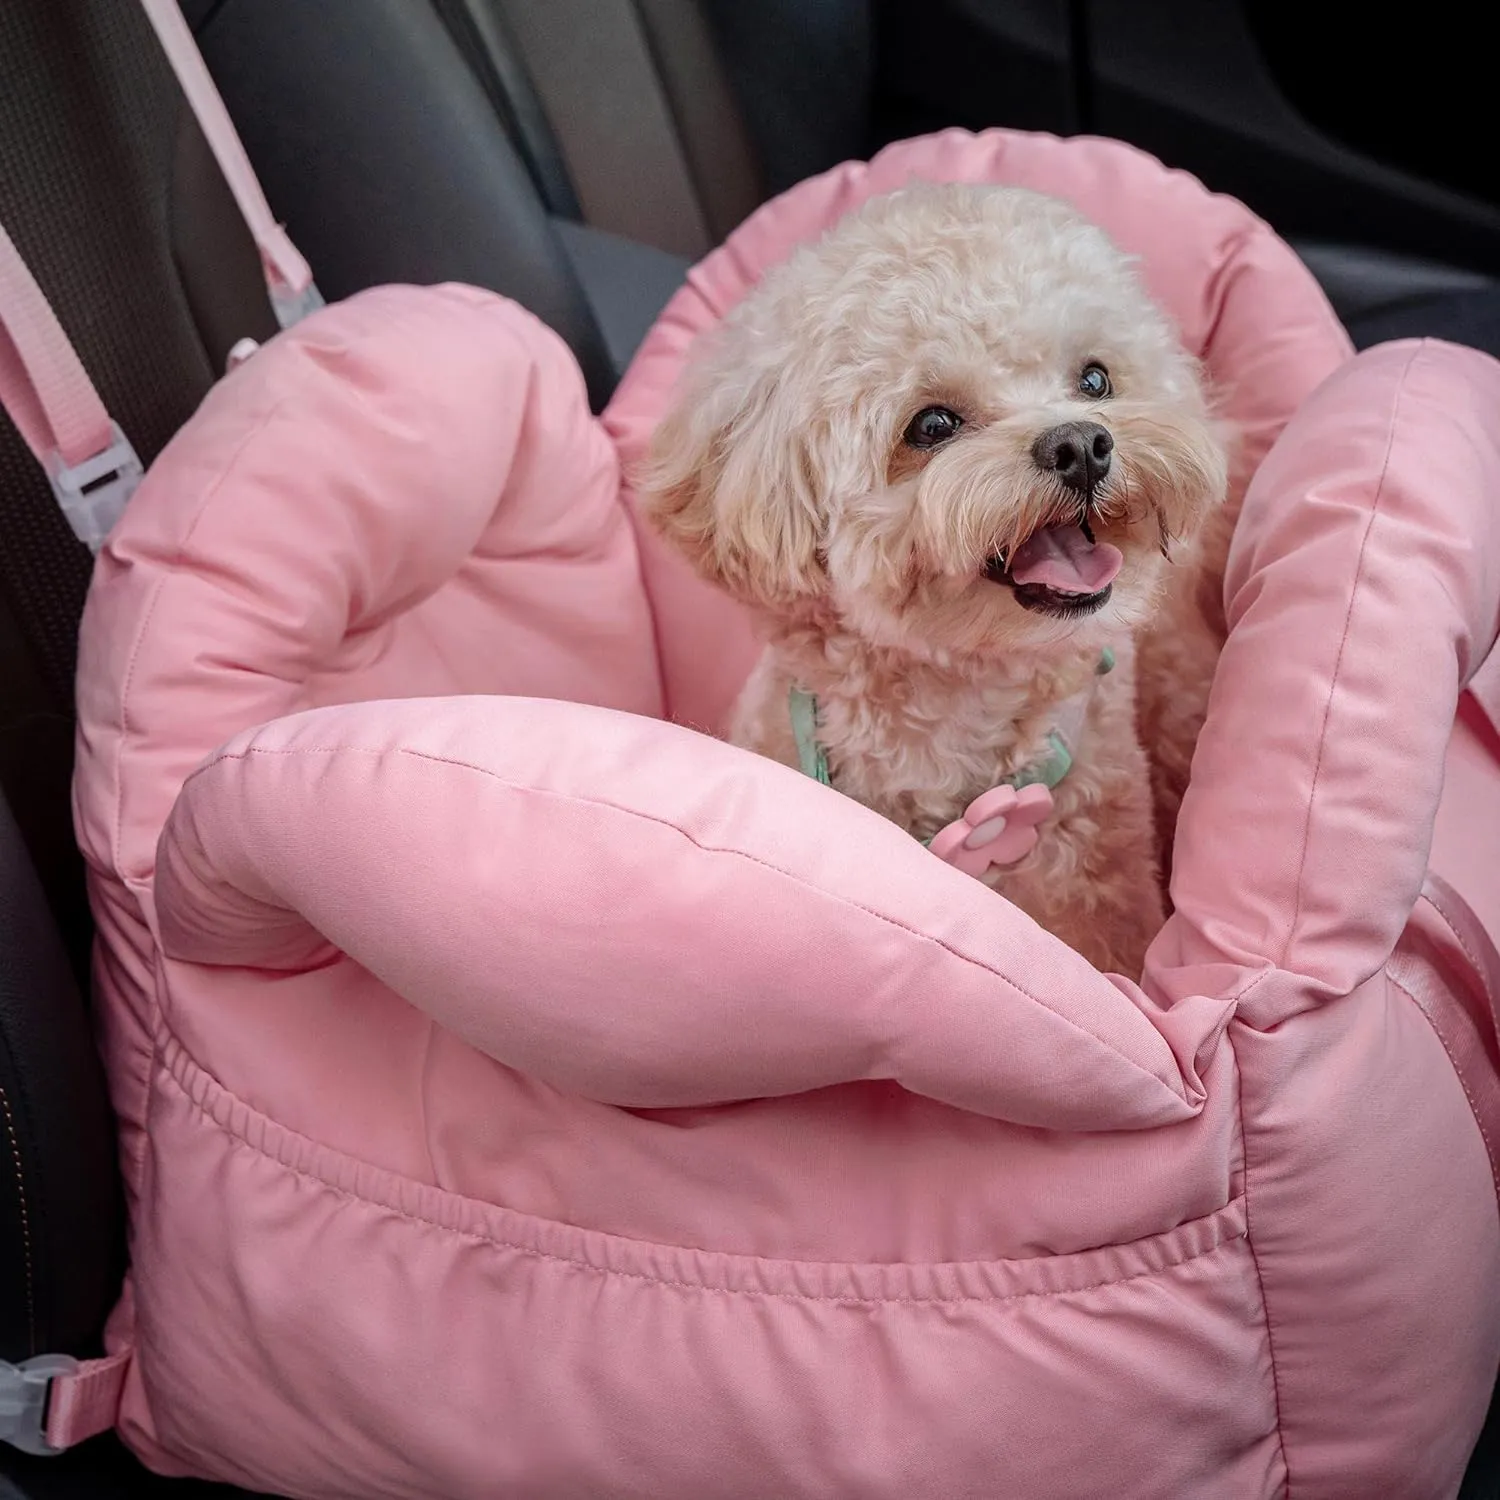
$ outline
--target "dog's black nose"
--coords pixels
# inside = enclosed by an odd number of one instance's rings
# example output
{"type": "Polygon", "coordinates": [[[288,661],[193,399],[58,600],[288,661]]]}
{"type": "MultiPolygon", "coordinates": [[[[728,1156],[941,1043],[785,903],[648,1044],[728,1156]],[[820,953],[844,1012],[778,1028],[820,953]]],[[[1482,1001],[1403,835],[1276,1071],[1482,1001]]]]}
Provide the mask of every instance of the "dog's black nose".
{"type": "Polygon", "coordinates": [[[1110,469],[1114,442],[1109,430],[1097,422],[1069,422],[1047,429],[1033,442],[1032,453],[1035,461],[1042,470],[1053,473],[1070,489],[1087,494],[1106,477],[1110,469]]]}

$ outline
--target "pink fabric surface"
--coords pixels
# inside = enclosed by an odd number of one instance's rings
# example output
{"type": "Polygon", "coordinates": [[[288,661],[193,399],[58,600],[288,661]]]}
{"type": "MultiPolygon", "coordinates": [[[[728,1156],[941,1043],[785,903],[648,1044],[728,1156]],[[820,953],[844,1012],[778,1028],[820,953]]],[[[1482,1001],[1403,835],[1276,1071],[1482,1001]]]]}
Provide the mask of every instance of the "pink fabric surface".
{"type": "MultiPolygon", "coordinates": [[[[1500,1140],[1492,1093],[1476,1130],[1473,1105],[1453,1084],[1412,1001],[1384,972],[1397,942],[1424,955],[1430,939],[1407,927],[1426,875],[1460,690],[1492,650],[1500,623],[1500,363],[1468,349],[1408,342],[1373,350],[1305,402],[1256,476],[1234,543],[1227,582],[1231,629],[1179,827],[1178,910],[1153,958],[1181,966],[1165,987],[1182,994],[1212,983],[1239,991],[1234,1040],[1244,1091],[1248,1196],[1261,1284],[1276,1350],[1283,1441],[1294,1481],[1311,1493],[1357,1493],[1348,1475],[1383,1473],[1383,1493],[1448,1494],[1493,1389],[1497,1327],[1493,1274],[1500,1243],[1494,1199],[1473,1180],[1489,1160],[1481,1130],[1500,1140]],[[1370,1412],[1400,1410],[1418,1423],[1402,1453],[1371,1429],[1370,1412]],[[1409,1266],[1431,1258],[1440,1232],[1449,1278],[1414,1295],[1409,1266]],[[1418,1385],[1451,1392],[1451,1408],[1418,1416],[1409,1393],[1418,1385]],[[1367,1023],[1343,1036],[1334,1015],[1360,1004],[1367,1023]],[[1367,1333],[1378,1321],[1402,1354],[1393,1361],[1367,1333]]],[[[1500,811],[1493,760],[1464,814],[1490,832],[1484,866],[1451,872],[1467,886],[1500,891],[1500,811]]],[[[1453,989],[1467,963],[1435,979],[1453,989]]]]}
{"type": "Polygon", "coordinates": [[[1362,357],[1358,380],[1332,381],[1305,403],[1258,474],[1235,536],[1226,583],[1230,630],[1179,824],[1182,864],[1173,873],[1178,919],[1168,928],[1177,963],[1242,965],[1245,984],[1269,966],[1300,976],[1295,994],[1279,983],[1259,984],[1238,1010],[1266,1027],[1326,994],[1343,994],[1379,969],[1394,946],[1422,887],[1460,690],[1491,652],[1500,623],[1500,520],[1492,488],[1500,466],[1500,363],[1474,351],[1429,344],[1389,344],[1362,357]],[[1231,885],[1220,874],[1223,851],[1233,848],[1238,877],[1231,885]]]}
{"type": "Polygon", "coordinates": [[[631,527],[619,502],[617,458],[589,414],[581,376],[561,340],[511,304],[469,288],[382,289],[355,298],[296,328],[219,384],[154,466],[100,560],[80,636],[78,830],[106,938],[97,959],[104,991],[121,997],[101,1018],[128,1162],[144,1148],[138,1129],[152,1044],[152,875],[157,837],[185,777],[207,754],[245,727],[322,702],[446,693],[550,693],[652,714],[661,705],[655,653],[631,527]]]}
{"type": "Polygon", "coordinates": [[[1500,366],[1443,346],[1395,347],[1356,359],[1291,253],[1243,211],[1120,146],[998,134],[921,140],[803,186],[752,218],[669,309],[608,418],[625,459],[640,448],[705,295],[739,296],[765,263],[869,188],[919,170],[1052,184],[1134,242],[1191,341],[1207,350],[1260,454],[1226,588],[1234,627],[1183,821],[1173,916],[1138,987],[1096,973],[993,896],[836,792],[658,718],[716,719],[743,666],[742,621],[636,543],[616,455],[558,342],[501,299],[465,289],[386,289],[329,309],[273,342],[221,386],[153,469],[101,563],[82,637],[77,811],[100,923],[99,998],[132,1200],[132,1271],[110,1344],[134,1350],[120,1430],[151,1465],[301,1497],[870,1497],[1436,1497],[1454,1494],[1500,1358],[1500,1224],[1485,1134],[1500,1141],[1500,1090],[1465,1091],[1429,1013],[1463,1019],[1492,1049],[1494,1016],[1456,932],[1417,899],[1429,859],[1482,919],[1499,881],[1500,763],[1464,685],[1496,635],[1500,366]]]}
{"type": "MultiPolygon", "coordinates": [[[[325,960],[330,943],[448,1029],[507,1065],[568,1093],[640,1109],[712,1104],[888,1078],[929,1097],[1023,1124],[1074,1130],[1129,1129],[1179,1122],[1196,1115],[1204,1096],[1122,982],[1108,980],[974,880],[944,866],[890,823],[795,772],[657,721],[532,699],[455,699],[341,708],[279,721],[236,741],[188,783],[165,833],[157,877],[162,951],[172,960],[297,971],[325,960]]],[[[1205,1009],[1206,1048],[1222,1022],[1220,1011],[1205,1009]]]]}

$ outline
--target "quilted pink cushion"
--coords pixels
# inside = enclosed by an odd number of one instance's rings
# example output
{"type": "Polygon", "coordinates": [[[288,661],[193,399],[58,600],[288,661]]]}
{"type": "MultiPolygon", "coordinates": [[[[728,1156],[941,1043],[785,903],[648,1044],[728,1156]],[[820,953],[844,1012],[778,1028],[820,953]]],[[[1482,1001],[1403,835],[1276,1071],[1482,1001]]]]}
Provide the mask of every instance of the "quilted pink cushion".
{"type": "Polygon", "coordinates": [[[78,816],[100,922],[100,1003],[132,1198],[132,1277],[110,1338],[135,1353],[120,1427],[152,1464],[299,1496],[802,1496],[1442,1496],[1455,1488],[1500,1356],[1500,1229],[1485,1129],[1500,1130],[1500,1095],[1475,922],[1500,890],[1500,841],[1441,832],[1500,822],[1500,773],[1473,703],[1458,704],[1500,626],[1500,367],[1464,350],[1402,345],[1357,359],[1295,258],[1242,209],[1110,143],[949,133],[825,175],[766,207],[698,270],[642,353],[607,420],[625,458],[637,455],[689,340],[775,257],[873,187],[917,172],[1023,181],[1071,194],[1137,251],[1193,346],[1204,350],[1260,458],[1225,588],[1233,627],[1182,822],[1177,905],[1140,985],[1097,974],[1019,914],[867,811],[802,777],[658,718],[717,723],[748,659],[744,620],[633,533],[615,454],[558,342],[501,299],[461,288],[379,290],[332,308],[277,340],[221,385],[152,471],[101,563],[83,632],[78,816]],[[1454,892],[1417,903],[1431,856],[1454,892]]]}

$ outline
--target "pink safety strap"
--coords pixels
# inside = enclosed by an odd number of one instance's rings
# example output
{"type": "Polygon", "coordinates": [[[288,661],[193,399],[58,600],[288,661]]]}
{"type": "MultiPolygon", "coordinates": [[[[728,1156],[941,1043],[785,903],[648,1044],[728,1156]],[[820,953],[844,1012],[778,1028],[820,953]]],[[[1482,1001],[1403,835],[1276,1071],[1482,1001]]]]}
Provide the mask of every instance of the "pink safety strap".
{"type": "Polygon", "coordinates": [[[57,456],[67,465],[77,465],[107,449],[112,441],[110,416],[47,300],[4,228],[0,225],[0,400],[38,461],[47,466],[57,456]]]}
{"type": "Polygon", "coordinates": [[[1487,1149],[1496,1190],[1500,1195],[1500,948],[1466,901],[1445,879],[1428,871],[1421,900],[1436,914],[1456,945],[1461,961],[1457,965],[1469,979],[1469,1004],[1454,991],[1452,970],[1445,974],[1397,949],[1387,969],[1393,979],[1424,1013],[1444,1047],[1465,1092],[1487,1149]]]}
{"type": "Polygon", "coordinates": [[[141,467],[134,450],[111,418],[47,299],[5,229],[0,224],[0,403],[49,477],[56,499],[78,538],[97,552],[141,478],[141,467]]]}
{"type": "Polygon", "coordinates": [[[115,1425],[131,1354],[127,1351],[115,1355],[80,1363],[76,1371],[53,1377],[50,1388],[44,1437],[50,1448],[61,1451],[109,1430],[115,1425]]]}
{"type": "Polygon", "coordinates": [[[285,328],[322,304],[310,268],[272,212],[229,115],[176,0],[140,0],[143,7],[258,248],[272,303],[281,326],[285,328]]]}
{"type": "MultiPolygon", "coordinates": [[[[132,446],[111,418],[45,296],[6,231],[0,225],[0,403],[47,474],[56,499],[77,536],[96,552],[102,545],[141,478],[141,466],[132,446]]],[[[140,0],[144,10],[223,173],[258,248],[277,321],[285,328],[322,304],[309,267],[272,214],[246,154],[176,0],[140,0]]],[[[244,360],[255,345],[242,339],[231,354],[230,368],[244,360]]]]}

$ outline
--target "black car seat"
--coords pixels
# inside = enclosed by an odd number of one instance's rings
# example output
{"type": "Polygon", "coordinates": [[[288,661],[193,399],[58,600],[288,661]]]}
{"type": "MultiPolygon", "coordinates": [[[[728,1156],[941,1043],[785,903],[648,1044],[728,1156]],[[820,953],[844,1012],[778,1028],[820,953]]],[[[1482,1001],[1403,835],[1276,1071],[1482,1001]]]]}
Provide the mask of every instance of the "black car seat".
{"type": "Polygon", "coordinates": [[[504,290],[563,333],[581,360],[596,407],[603,402],[645,331],[688,269],[768,194],[867,147],[872,45],[866,0],[713,0],[351,0],[309,6],[296,0],[191,0],[184,9],[267,190],[332,298],[384,281],[455,279],[504,290]],[[517,225],[513,204],[528,187],[543,214],[517,225]]]}
{"type": "MultiPolygon", "coordinates": [[[[806,176],[884,145],[893,126],[948,124],[917,111],[875,108],[877,79],[899,73],[905,34],[893,25],[878,64],[872,0],[336,0],[190,0],[200,43],[264,182],[333,294],[419,272],[521,288],[520,299],[567,332],[506,270],[473,222],[500,223],[484,199],[512,189],[491,164],[501,137],[518,158],[546,212],[552,256],[561,250],[604,337],[609,371],[590,382],[597,394],[618,373],[689,263],[714,246],[759,202],[806,176]]],[[[1500,300],[1500,280],[1472,270],[1365,245],[1302,239],[1296,245],[1362,347],[1400,332],[1456,332],[1483,346],[1500,300]]],[[[1000,104],[995,122],[1062,130],[1068,122],[1045,116],[1009,118],[1000,104]]],[[[598,351],[582,349],[586,371],[598,351]]]]}
{"type": "MultiPolygon", "coordinates": [[[[186,0],[184,6],[269,194],[333,298],[382,281],[463,279],[510,294],[552,324],[575,349],[597,408],[686,267],[770,192],[879,143],[871,103],[876,38],[863,0],[324,0],[186,0]]],[[[95,1351],[124,1254],[107,1114],[86,1018],[88,924],[69,820],[74,631],[90,567],[29,454],[0,417],[0,791],[0,1048],[0,1359],[95,1351]]],[[[274,331],[254,252],[216,167],[136,6],[123,0],[8,0],[0,9],[0,215],[49,296],[109,404],[148,461],[192,410],[238,337],[274,331]]],[[[1494,285],[1452,269],[1335,245],[1303,247],[1362,342],[1370,329],[1459,333],[1480,325],[1494,285]]],[[[0,1483],[28,1496],[230,1493],[147,1479],[106,1440],[55,1460],[0,1454],[0,1483]]],[[[1466,1495],[1500,1493],[1476,1466],[1466,1495]]]]}

